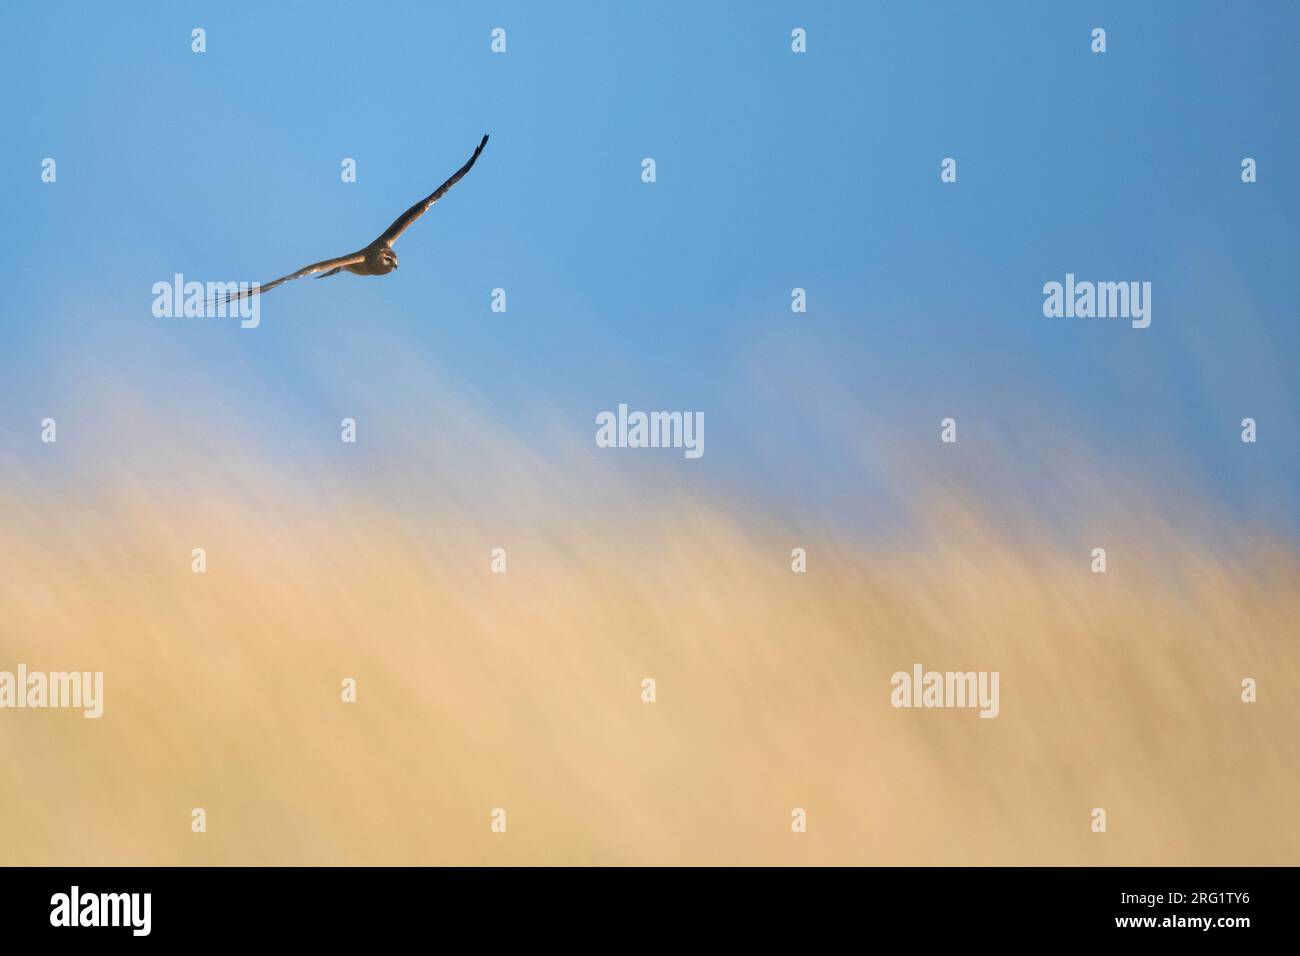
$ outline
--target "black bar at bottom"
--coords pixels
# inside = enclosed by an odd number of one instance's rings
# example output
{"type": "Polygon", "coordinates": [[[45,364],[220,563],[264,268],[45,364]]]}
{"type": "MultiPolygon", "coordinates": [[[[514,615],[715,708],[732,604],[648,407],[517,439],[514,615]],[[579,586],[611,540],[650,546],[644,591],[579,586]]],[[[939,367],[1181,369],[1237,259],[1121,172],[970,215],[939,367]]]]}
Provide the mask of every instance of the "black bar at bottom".
{"type": "Polygon", "coordinates": [[[715,869],[192,868],[0,868],[0,922],[7,943],[20,939],[85,944],[155,940],[166,944],[240,942],[248,940],[397,941],[431,930],[449,946],[462,930],[496,941],[519,933],[530,942],[659,939],[666,944],[707,935],[737,941],[783,935],[875,939],[902,933],[921,942],[1098,938],[1185,942],[1197,938],[1228,946],[1239,940],[1294,936],[1291,900],[1295,868],[1144,868],[1120,869],[1009,868],[715,869]]]}

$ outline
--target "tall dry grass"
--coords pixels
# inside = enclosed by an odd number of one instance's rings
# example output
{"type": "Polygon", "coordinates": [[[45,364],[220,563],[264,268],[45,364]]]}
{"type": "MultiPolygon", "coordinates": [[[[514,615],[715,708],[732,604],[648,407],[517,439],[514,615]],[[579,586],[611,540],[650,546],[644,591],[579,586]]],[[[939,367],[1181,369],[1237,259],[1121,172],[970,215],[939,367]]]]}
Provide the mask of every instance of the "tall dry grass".
{"type": "Polygon", "coordinates": [[[170,461],[165,483],[141,475],[41,486],[10,473],[0,492],[0,668],[104,670],[105,716],[95,721],[65,711],[0,711],[0,859],[11,864],[684,864],[1294,864],[1300,861],[1298,556],[1259,535],[1219,542],[1129,513],[1110,516],[1110,572],[1091,574],[1088,553],[1006,526],[955,494],[926,492],[924,524],[888,540],[798,532],[699,498],[613,496],[589,508],[560,471],[516,448],[508,497],[535,505],[505,519],[442,488],[401,501],[360,480],[306,487],[267,461],[170,461]],[[1001,715],[891,709],[889,675],[919,661],[929,668],[1001,671],[1001,715]],[[809,573],[790,573],[789,549],[809,548],[809,573]],[[489,549],[507,547],[508,573],[489,572],[489,549]],[[344,676],[360,682],[355,706],[339,701],[344,676]],[[1258,679],[1259,702],[1240,702],[1240,680],[1258,679]],[[1107,809],[1108,833],[1090,832],[1091,808],[1107,809]],[[492,808],[508,810],[508,833],[489,831],[492,808]],[[808,833],[790,832],[791,808],[808,811],[808,833]],[[192,546],[207,549],[207,573],[190,572],[192,546]],[[657,679],[658,702],[640,702],[642,678],[657,679]],[[190,832],[193,807],[207,810],[208,832],[190,832]]]}

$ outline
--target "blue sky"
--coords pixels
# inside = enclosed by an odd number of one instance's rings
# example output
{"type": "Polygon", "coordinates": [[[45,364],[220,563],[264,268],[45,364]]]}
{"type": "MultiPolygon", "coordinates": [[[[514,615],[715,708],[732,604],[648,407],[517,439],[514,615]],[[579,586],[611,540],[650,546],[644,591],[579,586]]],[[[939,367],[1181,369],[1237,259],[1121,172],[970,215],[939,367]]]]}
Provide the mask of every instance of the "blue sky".
{"type": "Polygon", "coordinates": [[[930,437],[945,414],[1007,441],[1045,421],[1085,431],[1119,472],[1161,458],[1231,508],[1300,534],[1296,296],[1298,27],[1295,4],[377,3],[246,4],[24,4],[8,12],[1,67],[8,90],[3,176],[0,436],[14,457],[49,408],[76,417],[67,389],[99,374],[180,408],[193,388],[225,390],[232,416],[255,412],[282,435],[357,396],[384,392],[385,349],[398,349],[523,433],[557,427],[585,442],[602,408],[701,409],[708,419],[705,459],[672,463],[673,480],[767,496],[778,512],[798,488],[831,511],[862,507],[862,478],[845,460],[840,433],[857,430],[851,414],[817,418],[818,392],[830,387],[876,417],[865,431],[930,437]],[[266,295],[257,331],[214,320],[154,319],[150,286],[171,277],[263,281],[365,244],[463,162],[484,131],[493,137],[475,171],[397,243],[402,269],[383,279],[298,280],[266,295]],[[1153,324],[1140,332],[1119,321],[1044,318],[1041,286],[1070,272],[1096,280],[1150,280],[1153,324]],[[1243,454],[1238,422],[1249,414],[1260,422],[1260,443],[1243,454]],[[958,183],[939,183],[939,161],[957,158],[958,183]],[[793,286],[808,289],[808,314],[789,311],[793,286]],[[790,29],[807,28],[808,53],[790,53],[790,29]],[[490,289],[507,289],[508,314],[489,311],[490,289]],[[1108,52],[1089,52],[1092,27],[1108,30],[1108,52]],[[1259,182],[1239,181],[1244,156],[1258,160],[1259,182]],[[489,32],[506,28],[508,53],[492,55],[489,32]],[[340,182],[342,158],[357,159],[358,183],[340,182]],[[58,183],[41,183],[40,161],[57,159],[58,183]],[[207,29],[207,53],[191,53],[190,30],[207,29]],[[658,182],[640,182],[644,156],[656,159],[658,182]],[[321,380],[322,353],[345,372],[321,380]]]}

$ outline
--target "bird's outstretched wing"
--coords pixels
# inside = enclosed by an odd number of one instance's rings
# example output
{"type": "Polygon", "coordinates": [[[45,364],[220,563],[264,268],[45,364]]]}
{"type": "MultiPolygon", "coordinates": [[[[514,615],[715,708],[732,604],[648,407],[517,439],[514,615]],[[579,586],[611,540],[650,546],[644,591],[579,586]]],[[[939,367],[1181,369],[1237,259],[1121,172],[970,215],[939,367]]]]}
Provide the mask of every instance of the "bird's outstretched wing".
{"type": "Polygon", "coordinates": [[[376,244],[381,243],[390,245],[417,219],[422,215],[472,168],[490,138],[485,134],[473,154],[465,164],[431,194],[408,209],[376,240],[376,244]]]}
{"type": "Polygon", "coordinates": [[[342,267],[362,262],[366,259],[364,252],[357,252],[345,256],[333,258],[309,265],[289,275],[283,276],[272,281],[253,288],[241,290],[235,293],[230,293],[218,299],[216,303],[226,303],[250,297],[268,291],[285,282],[305,276],[328,271],[336,272],[342,267]]]}

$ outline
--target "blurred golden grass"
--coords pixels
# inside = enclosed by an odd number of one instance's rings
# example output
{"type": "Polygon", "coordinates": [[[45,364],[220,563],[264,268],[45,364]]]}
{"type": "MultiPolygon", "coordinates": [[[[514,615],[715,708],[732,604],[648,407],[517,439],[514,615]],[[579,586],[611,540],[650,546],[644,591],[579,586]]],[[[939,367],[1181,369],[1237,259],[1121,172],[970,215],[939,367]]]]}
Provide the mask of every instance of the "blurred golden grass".
{"type": "MultiPolygon", "coordinates": [[[[99,721],[60,711],[0,711],[0,861],[11,864],[1298,864],[1300,563],[1294,551],[1261,538],[1224,544],[1124,513],[1110,516],[1109,574],[1090,573],[1088,551],[1015,534],[954,494],[924,502],[928,525],[886,542],[791,531],[705,502],[642,498],[626,508],[537,503],[548,519],[505,523],[440,491],[413,508],[371,490],[304,488],[264,465],[228,463],[219,478],[196,466],[182,482],[112,481],[56,490],[0,485],[0,668],[104,670],[105,714],[99,721]],[[892,710],[889,675],[918,661],[928,668],[1001,671],[1001,716],[983,721],[972,711],[892,710]],[[809,548],[809,573],[790,573],[789,550],[809,548]],[[489,550],[507,547],[509,573],[489,573],[489,550]],[[1259,703],[1240,703],[1240,680],[1258,679],[1259,703]],[[207,549],[207,574],[190,573],[190,547],[207,549]],[[508,833],[489,832],[491,808],[508,810],[508,833]],[[359,680],[359,703],[340,702],[343,677],[359,680]],[[790,833],[791,808],[807,809],[808,833],[790,833]],[[640,680],[657,679],[658,703],[640,703],[640,680]],[[207,809],[208,833],[190,832],[191,808],[207,809]],[[1090,833],[1090,812],[1105,807],[1110,831],[1090,833]]],[[[523,458],[512,495],[544,498],[523,458]]]]}

